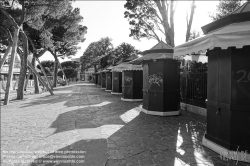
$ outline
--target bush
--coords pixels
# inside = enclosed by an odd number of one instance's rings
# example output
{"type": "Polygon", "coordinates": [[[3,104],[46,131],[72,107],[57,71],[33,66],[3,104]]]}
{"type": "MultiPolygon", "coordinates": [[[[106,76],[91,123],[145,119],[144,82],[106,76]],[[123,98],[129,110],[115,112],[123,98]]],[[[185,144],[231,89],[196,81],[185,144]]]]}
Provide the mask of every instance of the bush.
{"type": "Polygon", "coordinates": [[[60,82],[61,87],[62,86],[64,86],[68,83],[64,80],[60,82]]]}
{"type": "MultiPolygon", "coordinates": [[[[64,72],[67,78],[67,79],[72,78],[78,77],[77,76],[77,70],[73,69],[64,69],[64,72]]],[[[63,77],[63,74],[61,70],[58,72],[58,76],[63,77]]]]}

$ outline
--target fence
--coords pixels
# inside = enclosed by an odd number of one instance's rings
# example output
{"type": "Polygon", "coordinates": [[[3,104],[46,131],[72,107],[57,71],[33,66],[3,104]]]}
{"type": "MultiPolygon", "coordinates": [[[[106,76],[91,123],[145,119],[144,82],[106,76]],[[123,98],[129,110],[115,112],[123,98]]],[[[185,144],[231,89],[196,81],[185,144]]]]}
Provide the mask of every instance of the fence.
{"type": "Polygon", "coordinates": [[[207,98],[207,63],[201,64],[203,63],[192,62],[188,64],[183,68],[183,74],[182,72],[180,81],[181,87],[180,86],[181,93],[181,102],[188,104],[193,105],[200,107],[206,108],[206,104],[205,101],[207,98]]]}

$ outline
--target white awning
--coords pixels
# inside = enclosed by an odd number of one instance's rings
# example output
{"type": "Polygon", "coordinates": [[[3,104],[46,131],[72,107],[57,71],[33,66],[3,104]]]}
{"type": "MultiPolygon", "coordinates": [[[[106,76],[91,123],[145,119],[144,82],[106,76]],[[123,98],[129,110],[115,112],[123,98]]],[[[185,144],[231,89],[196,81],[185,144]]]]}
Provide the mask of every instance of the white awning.
{"type": "Polygon", "coordinates": [[[215,47],[219,47],[222,49],[226,49],[230,47],[242,48],[243,46],[250,45],[250,20],[245,22],[231,24],[227,26],[221,28],[209,33],[206,35],[193,40],[183,44],[175,47],[174,50],[174,57],[184,56],[187,54],[197,53],[201,51],[204,52],[208,49],[211,50],[215,48],[215,47]]]}
{"type": "Polygon", "coordinates": [[[118,65],[113,67],[112,71],[117,71],[120,72],[118,71],[131,70],[142,70],[142,66],[140,65],[134,65],[126,63],[122,63],[118,65]]]}

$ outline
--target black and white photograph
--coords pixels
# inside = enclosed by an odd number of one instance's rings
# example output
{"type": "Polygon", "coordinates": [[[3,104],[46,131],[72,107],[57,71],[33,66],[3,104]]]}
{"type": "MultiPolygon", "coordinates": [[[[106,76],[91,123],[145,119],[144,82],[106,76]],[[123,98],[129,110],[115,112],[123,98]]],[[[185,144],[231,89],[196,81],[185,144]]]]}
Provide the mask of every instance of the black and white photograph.
{"type": "Polygon", "coordinates": [[[1,166],[250,166],[250,0],[212,0],[208,1],[198,0],[0,0],[0,146],[1,166]]]}

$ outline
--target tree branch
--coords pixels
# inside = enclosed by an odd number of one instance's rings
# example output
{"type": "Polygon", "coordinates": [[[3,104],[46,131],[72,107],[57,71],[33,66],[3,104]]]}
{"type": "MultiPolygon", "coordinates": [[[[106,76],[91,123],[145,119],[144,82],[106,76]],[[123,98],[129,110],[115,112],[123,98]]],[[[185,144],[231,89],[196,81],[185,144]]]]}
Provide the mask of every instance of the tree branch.
{"type": "Polygon", "coordinates": [[[11,4],[10,8],[12,8],[15,1],[16,0],[12,0],[12,4],[11,4]]]}
{"type": "Polygon", "coordinates": [[[160,20],[161,24],[163,24],[163,21],[157,13],[155,13],[156,17],[160,20]]]}
{"type": "Polygon", "coordinates": [[[165,33],[160,27],[157,23],[159,22],[155,22],[155,24],[158,30],[165,36],[166,34],[165,33]]]}
{"type": "Polygon", "coordinates": [[[13,26],[17,29],[20,27],[18,25],[12,16],[1,7],[0,6],[0,11],[4,14],[13,26]]]}
{"type": "Polygon", "coordinates": [[[193,17],[195,10],[195,6],[196,8],[195,4],[195,0],[193,0],[192,4],[191,5],[191,11],[189,21],[188,20],[188,15],[187,18],[187,25],[186,38],[186,42],[189,40],[191,27],[192,25],[193,17]]]}
{"type": "Polygon", "coordinates": [[[175,7],[173,11],[175,13],[177,7],[178,1],[179,0],[175,0],[176,2],[175,7]]]}
{"type": "MultiPolygon", "coordinates": [[[[154,28],[150,29],[150,31],[154,34],[155,38],[159,41],[158,42],[162,41],[160,39],[153,29],[154,28]]],[[[146,23],[147,22],[142,19],[141,20],[148,26],[150,26],[150,25],[146,23]]]]}
{"type": "MultiPolygon", "coordinates": [[[[22,15],[18,25],[21,26],[23,24],[25,16],[26,11],[25,8],[24,4],[24,0],[21,1],[22,9],[22,15]]],[[[25,34],[25,36],[26,36],[26,35],[25,34]]]]}
{"type": "Polygon", "coordinates": [[[1,25],[0,24],[0,29],[4,30],[7,34],[9,36],[8,41],[9,39],[9,43],[10,45],[13,41],[11,32],[9,31],[10,30],[5,27],[1,25]]]}
{"type": "MultiPolygon", "coordinates": [[[[162,17],[161,19],[157,12],[156,12],[154,13],[157,18],[159,19],[162,24],[163,24],[163,22],[162,17]]],[[[143,2],[145,6],[149,6],[149,5],[145,3],[147,1],[143,1],[143,2]]],[[[154,1],[157,5],[156,1],[157,1],[159,0],[154,0],[154,1]]],[[[151,8],[155,8],[151,6],[150,6],[151,8]]],[[[159,3],[158,5],[160,5],[159,3]]]]}

